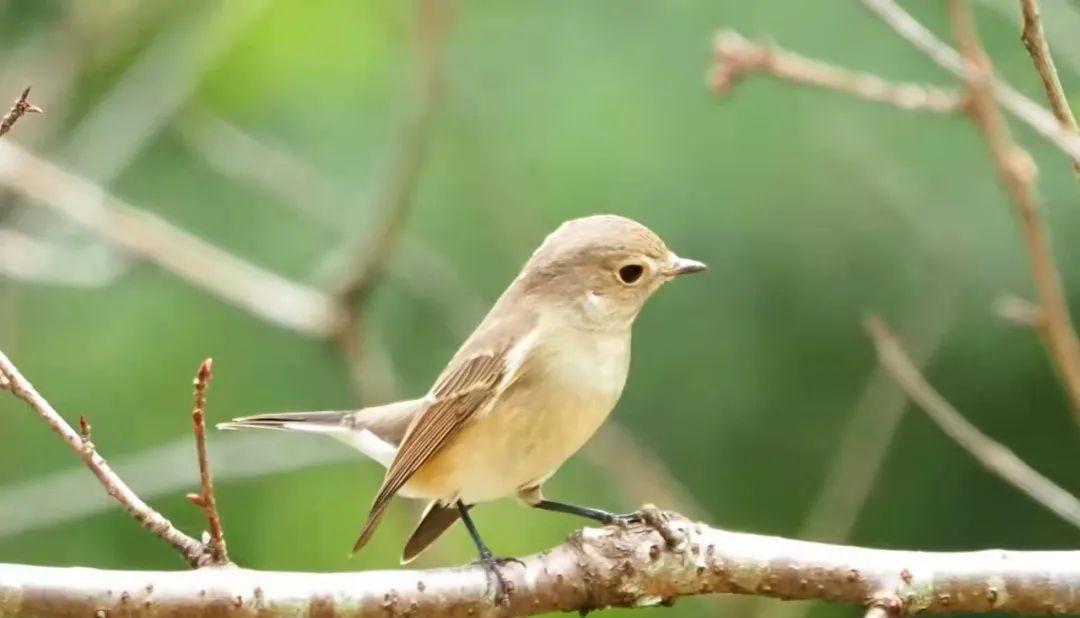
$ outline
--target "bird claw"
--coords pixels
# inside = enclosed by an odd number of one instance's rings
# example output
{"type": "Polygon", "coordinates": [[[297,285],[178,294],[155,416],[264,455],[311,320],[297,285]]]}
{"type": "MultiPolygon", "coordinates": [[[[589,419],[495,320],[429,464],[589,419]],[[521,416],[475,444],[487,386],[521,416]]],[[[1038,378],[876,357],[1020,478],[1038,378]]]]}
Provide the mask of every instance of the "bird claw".
{"type": "Polygon", "coordinates": [[[495,604],[499,606],[509,606],[510,597],[513,593],[513,583],[502,574],[500,567],[506,563],[515,562],[524,567],[525,563],[516,558],[509,558],[495,557],[490,554],[482,555],[476,563],[483,567],[488,577],[488,581],[489,585],[493,584],[495,604]]]}
{"type": "Polygon", "coordinates": [[[604,523],[625,528],[631,525],[643,525],[652,528],[662,537],[669,548],[674,548],[681,544],[680,535],[668,525],[670,518],[667,512],[661,510],[648,503],[636,511],[624,514],[612,514],[609,521],[604,523]]]}

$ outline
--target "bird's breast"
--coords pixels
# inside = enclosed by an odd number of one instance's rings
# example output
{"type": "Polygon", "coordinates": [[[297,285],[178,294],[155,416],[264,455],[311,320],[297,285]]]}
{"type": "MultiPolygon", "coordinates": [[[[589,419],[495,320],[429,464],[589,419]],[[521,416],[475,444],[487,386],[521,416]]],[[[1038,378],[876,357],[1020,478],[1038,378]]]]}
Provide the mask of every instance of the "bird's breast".
{"type": "Polygon", "coordinates": [[[444,499],[460,498],[470,503],[487,501],[513,494],[519,489],[546,480],[593,435],[615,406],[625,382],[629,364],[629,337],[600,336],[596,333],[556,333],[540,335],[517,377],[482,416],[462,430],[408,485],[409,492],[415,495],[444,499]]]}

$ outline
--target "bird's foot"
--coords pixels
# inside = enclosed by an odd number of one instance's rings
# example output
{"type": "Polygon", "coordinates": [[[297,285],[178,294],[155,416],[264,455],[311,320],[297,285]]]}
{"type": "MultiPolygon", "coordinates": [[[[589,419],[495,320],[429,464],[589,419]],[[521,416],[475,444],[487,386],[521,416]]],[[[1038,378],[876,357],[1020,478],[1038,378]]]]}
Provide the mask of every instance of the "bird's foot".
{"type": "Polygon", "coordinates": [[[668,548],[674,549],[682,543],[681,535],[669,525],[670,517],[668,513],[650,504],[646,504],[636,511],[624,514],[611,514],[604,523],[608,525],[613,525],[624,527],[635,524],[648,526],[656,531],[664,540],[668,548]]]}
{"type": "Polygon", "coordinates": [[[524,567],[525,563],[516,558],[495,557],[489,552],[482,552],[477,562],[484,569],[494,593],[494,601],[496,605],[503,606],[509,605],[510,598],[513,593],[513,583],[504,576],[501,570],[502,566],[513,561],[524,567]]]}

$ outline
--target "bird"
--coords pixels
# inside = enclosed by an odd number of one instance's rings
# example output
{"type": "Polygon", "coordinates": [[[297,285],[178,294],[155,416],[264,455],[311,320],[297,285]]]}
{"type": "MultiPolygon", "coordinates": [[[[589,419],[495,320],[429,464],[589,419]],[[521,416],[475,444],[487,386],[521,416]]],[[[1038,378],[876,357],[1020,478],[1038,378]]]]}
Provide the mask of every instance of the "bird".
{"type": "Polygon", "coordinates": [[[631,327],[648,299],[665,283],[679,276],[706,270],[702,262],[677,256],[657,234],[639,222],[619,215],[603,214],[567,220],[545,238],[470,336],[465,341],[423,397],[355,410],[272,413],[241,417],[217,426],[222,429],[271,429],[326,434],[348,443],[387,469],[352,552],[356,553],[369,541],[394,495],[429,501],[403,551],[402,564],[412,560],[460,518],[479,551],[479,562],[501,587],[500,561],[483,541],[468,511],[475,505],[514,495],[530,507],[582,516],[608,525],[629,517],[600,509],[547,500],[541,486],[595,433],[614,408],[626,384],[631,355],[631,327]]]}

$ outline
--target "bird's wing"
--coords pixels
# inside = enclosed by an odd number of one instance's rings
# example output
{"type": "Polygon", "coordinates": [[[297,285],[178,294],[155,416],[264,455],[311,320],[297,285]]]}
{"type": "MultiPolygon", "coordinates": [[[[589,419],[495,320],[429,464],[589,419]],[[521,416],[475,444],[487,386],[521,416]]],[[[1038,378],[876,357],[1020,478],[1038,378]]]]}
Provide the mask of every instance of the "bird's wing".
{"type": "Polygon", "coordinates": [[[420,468],[442,449],[444,445],[472,419],[497,397],[499,393],[515,380],[522,364],[520,360],[525,352],[517,348],[529,344],[527,336],[513,348],[502,346],[468,355],[452,363],[436,383],[430,394],[431,404],[419,414],[405,435],[393,461],[387,471],[383,484],[374,501],[367,519],[353,550],[358,551],[368,541],[390,500],[420,468]]]}

